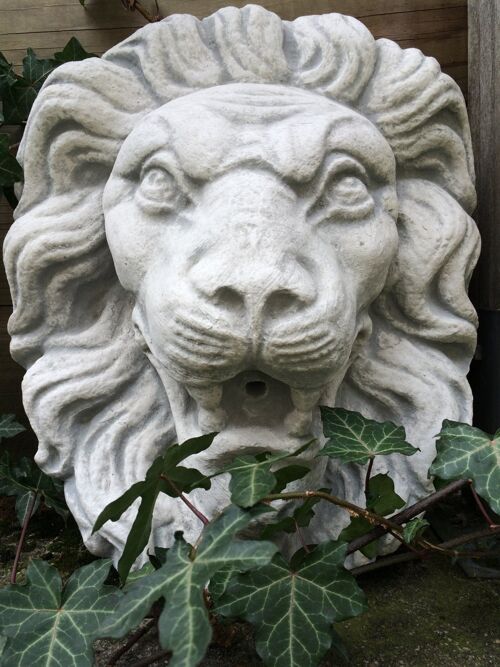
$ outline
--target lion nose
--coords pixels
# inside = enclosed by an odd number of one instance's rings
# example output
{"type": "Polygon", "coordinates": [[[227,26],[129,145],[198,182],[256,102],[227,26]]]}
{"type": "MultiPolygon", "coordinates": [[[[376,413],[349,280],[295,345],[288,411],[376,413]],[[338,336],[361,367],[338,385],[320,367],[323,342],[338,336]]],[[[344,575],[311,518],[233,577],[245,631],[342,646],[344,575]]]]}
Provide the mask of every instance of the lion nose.
{"type": "Polygon", "coordinates": [[[247,267],[235,261],[235,266],[230,269],[215,273],[212,266],[211,274],[194,268],[191,273],[191,280],[197,294],[222,310],[241,314],[246,313],[252,316],[263,316],[268,318],[281,317],[302,311],[315,302],[316,292],[312,275],[298,263],[281,267],[260,267],[253,264],[247,267]]]}

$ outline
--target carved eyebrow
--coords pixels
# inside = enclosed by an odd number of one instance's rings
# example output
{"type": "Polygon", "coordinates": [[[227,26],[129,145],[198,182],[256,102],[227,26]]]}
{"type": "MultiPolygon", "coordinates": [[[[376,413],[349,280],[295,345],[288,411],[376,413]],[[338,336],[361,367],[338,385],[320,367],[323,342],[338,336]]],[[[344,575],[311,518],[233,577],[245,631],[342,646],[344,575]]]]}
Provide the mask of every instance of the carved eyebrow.
{"type": "Polygon", "coordinates": [[[326,156],[313,178],[309,182],[296,187],[297,192],[307,201],[306,208],[307,214],[314,207],[323,193],[326,184],[335,175],[344,173],[356,176],[368,186],[370,182],[370,179],[366,169],[357,159],[344,153],[335,152],[326,156]]]}

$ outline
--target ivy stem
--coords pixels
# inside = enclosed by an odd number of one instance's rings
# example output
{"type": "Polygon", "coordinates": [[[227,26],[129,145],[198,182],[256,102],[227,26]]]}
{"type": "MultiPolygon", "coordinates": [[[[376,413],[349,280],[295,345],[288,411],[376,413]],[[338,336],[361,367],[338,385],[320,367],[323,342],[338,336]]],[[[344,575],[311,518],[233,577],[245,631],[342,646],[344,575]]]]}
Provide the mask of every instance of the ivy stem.
{"type": "Polygon", "coordinates": [[[37,489],[32,495],[27,505],[26,512],[21,531],[11,572],[10,579],[10,584],[15,584],[16,582],[18,567],[27,530],[35,505],[38,495],[38,484],[37,489]]]}
{"type": "Polygon", "coordinates": [[[392,529],[400,532],[400,526],[387,519],[349,502],[343,499],[328,493],[320,491],[305,491],[303,492],[290,492],[271,494],[262,499],[265,502],[271,502],[277,500],[286,500],[301,499],[315,497],[320,498],[345,509],[353,516],[357,517],[360,516],[364,518],[372,524],[384,526],[385,532],[392,529]]]}
{"type": "Polygon", "coordinates": [[[177,494],[179,498],[197,517],[205,526],[209,524],[209,519],[199,510],[194,506],[188,498],[184,495],[170,478],[163,474],[159,476],[166,481],[172,488],[177,494]]]}
{"type": "Polygon", "coordinates": [[[365,481],[365,497],[368,498],[369,484],[370,478],[372,471],[374,462],[374,458],[372,455],[369,460],[366,472],[365,481]]]}
{"type": "MultiPolygon", "coordinates": [[[[428,553],[420,551],[414,551],[388,556],[371,563],[354,568],[350,570],[351,574],[356,576],[397,564],[411,561],[419,558],[422,559],[428,556],[428,553]]],[[[500,532],[500,526],[492,529],[488,528],[472,532],[444,542],[438,545],[440,549],[447,551],[457,546],[463,545],[500,532]]],[[[477,558],[491,556],[491,552],[455,552],[455,557],[468,558],[477,558]]]]}
{"type": "MultiPolygon", "coordinates": [[[[393,531],[399,535],[402,531],[401,526],[393,521],[362,508],[336,496],[320,491],[305,491],[303,492],[292,492],[271,494],[262,499],[265,502],[271,502],[275,500],[285,500],[300,499],[314,497],[318,497],[331,503],[344,508],[352,515],[357,516],[361,516],[371,523],[384,527],[382,534],[393,531]]],[[[415,543],[425,549],[453,557],[460,556],[460,553],[447,550],[440,546],[429,542],[418,537],[415,543]]],[[[403,541],[400,535],[399,540],[403,541]]]]}
{"type": "Polygon", "coordinates": [[[156,10],[157,14],[153,15],[140,4],[139,0],[121,0],[124,7],[130,11],[136,10],[140,14],[149,22],[156,22],[162,19],[161,17],[157,0],[155,2],[156,10]]]}
{"type": "Polygon", "coordinates": [[[148,620],[146,624],[141,628],[140,628],[132,635],[130,637],[126,644],[116,651],[110,658],[107,663],[107,667],[111,667],[116,664],[121,657],[126,653],[148,632],[156,625],[157,619],[153,618],[148,620]]]}
{"type": "MultiPolygon", "coordinates": [[[[391,522],[398,524],[402,524],[407,522],[420,514],[447,496],[469,485],[469,479],[456,481],[437,491],[391,517],[391,522]]],[[[375,540],[384,535],[386,530],[379,525],[372,530],[350,542],[348,547],[347,554],[351,554],[375,540]]]]}
{"type": "Polygon", "coordinates": [[[476,491],[471,480],[469,480],[470,485],[470,489],[478,509],[484,518],[490,528],[493,529],[499,526],[492,519],[488,513],[482,501],[476,491]]]}

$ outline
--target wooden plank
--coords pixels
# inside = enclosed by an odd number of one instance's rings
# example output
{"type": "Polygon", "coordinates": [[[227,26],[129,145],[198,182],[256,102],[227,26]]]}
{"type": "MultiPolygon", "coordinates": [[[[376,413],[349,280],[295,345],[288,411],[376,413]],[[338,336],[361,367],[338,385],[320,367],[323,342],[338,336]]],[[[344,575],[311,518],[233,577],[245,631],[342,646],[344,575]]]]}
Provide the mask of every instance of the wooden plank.
{"type": "Polygon", "coordinates": [[[489,0],[473,0],[469,5],[469,111],[476,166],[478,204],[475,216],[482,238],[482,250],[474,281],[474,300],[477,307],[488,310],[500,310],[500,108],[500,3],[489,0]]]}
{"type": "MultiPolygon", "coordinates": [[[[443,8],[466,6],[468,0],[262,0],[258,4],[277,12],[284,18],[295,17],[300,15],[333,12],[339,12],[358,16],[363,15],[404,12],[422,9],[443,8]]],[[[248,4],[247,0],[234,0],[230,3],[226,0],[159,0],[159,5],[163,15],[178,13],[190,13],[201,17],[205,16],[219,8],[229,4],[241,7],[248,4]]],[[[2,0],[0,14],[4,11],[14,11],[38,9],[42,2],[35,0],[2,0]]],[[[109,4],[118,11],[124,11],[120,4],[120,0],[87,0],[85,12],[97,5],[109,4]]],[[[43,0],[44,7],[57,7],[80,6],[78,0],[43,0]]],[[[153,9],[154,5],[152,0],[142,0],[144,6],[153,9]]]]}
{"type": "MultiPolygon", "coordinates": [[[[434,9],[397,13],[391,16],[390,26],[387,22],[387,13],[380,13],[360,17],[377,38],[381,36],[400,39],[405,38],[416,38],[431,34],[449,33],[466,30],[467,22],[467,11],[465,6],[443,9],[434,9]]],[[[111,38],[116,43],[131,33],[131,27],[121,28],[103,28],[99,26],[94,28],[82,29],[40,31],[31,33],[29,45],[33,48],[59,48],[67,42],[71,36],[76,35],[80,41],[96,47],[102,44],[107,48],[111,38]]],[[[27,40],[26,33],[12,32],[1,36],[1,50],[26,49],[27,40]]]]}
{"type": "MultiPolygon", "coordinates": [[[[104,28],[130,27],[144,25],[145,21],[137,12],[126,12],[118,2],[93,2],[82,8],[77,0],[65,4],[61,5],[47,5],[31,7],[22,11],[18,8],[8,10],[0,9],[0,35],[26,33],[72,31],[99,27],[104,28]]],[[[371,0],[354,1],[350,0],[291,0],[287,2],[280,0],[267,0],[260,4],[278,13],[282,18],[291,20],[301,15],[335,11],[352,15],[360,18],[376,15],[391,15],[391,24],[395,16],[404,16],[405,12],[432,10],[449,12],[464,7],[464,3],[459,0],[452,0],[453,4],[434,1],[409,0],[394,3],[389,0],[375,3],[371,0]]],[[[165,3],[163,16],[176,13],[191,13],[201,18],[226,5],[225,0],[194,0],[190,2],[182,0],[165,3]]],[[[248,3],[244,0],[231,3],[236,6],[243,6],[248,3]]]]}
{"type": "Polygon", "coordinates": [[[18,50],[25,52],[28,45],[38,52],[38,49],[43,49],[55,51],[61,48],[74,36],[78,38],[80,42],[85,43],[87,48],[106,50],[124,39],[132,33],[136,28],[134,27],[128,27],[124,28],[97,28],[80,30],[54,31],[30,33],[27,35],[24,33],[14,33],[0,36],[1,51],[6,52],[18,50]],[[29,43],[26,41],[29,37],[29,43]]]}

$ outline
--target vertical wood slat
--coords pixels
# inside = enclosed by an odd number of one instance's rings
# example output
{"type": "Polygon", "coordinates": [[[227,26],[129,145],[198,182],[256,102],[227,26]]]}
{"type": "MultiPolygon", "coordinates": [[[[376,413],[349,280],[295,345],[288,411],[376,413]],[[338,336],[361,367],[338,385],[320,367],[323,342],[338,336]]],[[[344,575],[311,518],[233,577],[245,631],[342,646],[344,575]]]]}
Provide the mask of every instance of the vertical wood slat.
{"type": "Polygon", "coordinates": [[[482,251],[473,283],[473,297],[476,307],[487,310],[500,310],[500,4],[499,0],[469,0],[468,7],[469,60],[468,67],[468,82],[469,114],[475,159],[478,205],[474,216],[482,236],[482,251]]]}

